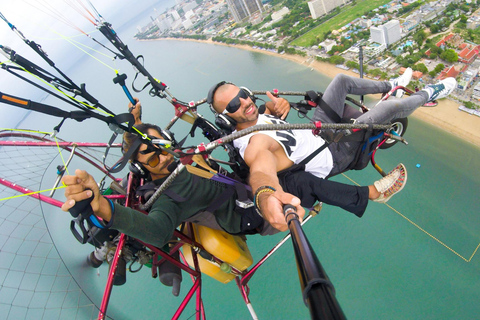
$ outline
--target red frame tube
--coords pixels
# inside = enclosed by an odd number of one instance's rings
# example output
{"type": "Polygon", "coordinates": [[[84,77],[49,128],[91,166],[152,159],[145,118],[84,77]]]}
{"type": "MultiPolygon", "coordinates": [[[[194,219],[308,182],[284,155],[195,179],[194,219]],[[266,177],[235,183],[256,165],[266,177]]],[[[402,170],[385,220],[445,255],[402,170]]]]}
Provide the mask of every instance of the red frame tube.
{"type": "Polygon", "coordinates": [[[53,205],[57,207],[61,207],[64,203],[60,201],[37,193],[34,193],[35,191],[29,189],[13,183],[3,178],[0,178],[0,184],[1,184],[14,190],[20,192],[24,194],[28,194],[28,196],[38,199],[49,204],[53,205]],[[29,193],[33,193],[34,194],[29,194],[29,193]]]}
{"type": "MultiPolygon", "coordinates": [[[[23,133],[7,132],[9,133],[0,133],[0,138],[7,137],[27,137],[33,139],[42,140],[39,142],[29,142],[35,144],[35,146],[44,147],[48,146],[51,147],[56,147],[58,143],[47,139],[44,137],[40,137],[35,135],[23,133]]],[[[77,144],[77,146],[90,147],[106,147],[109,145],[106,143],[82,143],[62,142],[58,142],[59,146],[68,151],[73,150],[70,148],[73,144],[77,144]]],[[[78,156],[83,160],[89,163],[99,170],[108,175],[108,177],[115,181],[116,181],[115,177],[112,175],[104,168],[88,158],[84,155],[75,151],[74,153],[78,156]]],[[[0,141],[0,146],[28,146],[22,141],[0,141]]],[[[112,147],[121,147],[121,144],[112,144],[112,147]]]]}
{"type": "MultiPolygon", "coordinates": [[[[113,285],[114,277],[116,273],[117,265],[125,243],[125,234],[121,234],[110,268],[108,275],[107,282],[105,288],[103,297],[98,316],[98,319],[101,320],[105,319],[108,305],[113,285]]],[[[133,175],[128,175],[128,185],[129,187],[127,191],[126,201],[125,206],[131,206],[132,199],[133,195],[130,191],[130,187],[132,186],[133,179],[133,175]]]]}

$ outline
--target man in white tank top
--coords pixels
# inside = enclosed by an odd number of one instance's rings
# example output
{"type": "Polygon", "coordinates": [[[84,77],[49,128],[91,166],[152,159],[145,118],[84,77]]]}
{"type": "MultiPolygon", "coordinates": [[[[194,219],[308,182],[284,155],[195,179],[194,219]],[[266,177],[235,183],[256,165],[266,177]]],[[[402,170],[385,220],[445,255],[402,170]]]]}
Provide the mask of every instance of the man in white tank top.
{"type": "MultiPolygon", "coordinates": [[[[359,147],[354,144],[343,143],[339,153],[332,155],[332,149],[326,148],[306,165],[307,175],[302,175],[303,183],[301,179],[293,178],[294,186],[288,186],[289,181],[283,181],[283,188],[277,176],[277,172],[287,169],[298,163],[325,143],[323,139],[313,136],[309,130],[258,131],[234,141],[234,145],[239,148],[241,155],[250,169],[249,183],[255,192],[255,204],[259,212],[274,227],[283,231],[288,229],[282,211],[283,204],[293,204],[302,218],[305,213],[301,205],[305,197],[311,200],[313,192],[318,201],[328,202],[322,199],[326,194],[331,204],[343,207],[341,203],[348,202],[349,211],[361,216],[364,210],[359,212],[354,209],[355,205],[366,207],[365,198],[379,202],[385,202],[402,189],[407,180],[406,169],[401,163],[385,177],[371,185],[355,192],[346,192],[344,197],[331,195],[330,185],[323,179],[333,172],[341,172],[351,161],[350,157],[359,147]],[[316,191],[308,191],[314,187],[316,191]]],[[[221,82],[210,89],[207,100],[219,119],[223,119],[237,130],[242,130],[257,124],[278,122],[285,118],[290,109],[289,101],[274,96],[268,91],[267,96],[272,100],[266,103],[265,115],[259,115],[258,109],[254,102],[255,98],[248,89],[238,87],[231,83],[221,82]],[[275,115],[277,119],[266,115],[275,115]]],[[[447,96],[454,88],[456,84],[455,79],[448,78],[433,86],[430,86],[401,101],[384,101],[381,108],[376,107],[364,115],[355,114],[359,123],[385,123],[398,116],[405,117],[412,113],[415,109],[427,102],[447,96]]],[[[408,70],[405,76],[389,81],[374,81],[346,76],[341,74],[337,75],[325,92],[323,99],[331,97],[332,109],[342,117],[348,112],[344,102],[347,94],[386,93],[398,85],[406,86],[410,80],[412,70],[408,70]]],[[[315,111],[314,120],[324,120],[325,114],[318,107],[315,111]]],[[[343,193],[342,189],[350,190],[352,186],[340,184],[335,187],[336,193],[343,193]]]]}

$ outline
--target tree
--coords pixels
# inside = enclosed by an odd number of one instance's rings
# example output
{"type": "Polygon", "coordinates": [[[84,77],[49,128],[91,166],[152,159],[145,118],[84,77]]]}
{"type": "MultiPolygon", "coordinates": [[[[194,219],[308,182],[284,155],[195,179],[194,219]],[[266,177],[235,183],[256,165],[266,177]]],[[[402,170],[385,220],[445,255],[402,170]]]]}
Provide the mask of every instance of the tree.
{"type": "Polygon", "coordinates": [[[474,104],[472,102],[468,101],[464,103],[465,107],[466,107],[470,109],[476,109],[474,104]]]}
{"type": "Polygon", "coordinates": [[[359,63],[358,63],[354,61],[347,61],[346,64],[347,67],[354,69],[359,69],[359,63]]]}
{"type": "Polygon", "coordinates": [[[329,63],[336,64],[343,64],[345,62],[345,58],[342,57],[337,55],[333,55],[335,56],[330,57],[329,61],[331,62],[329,63]]]}
{"type": "Polygon", "coordinates": [[[419,44],[419,45],[423,43],[427,36],[424,30],[419,30],[413,37],[414,41],[419,44]]]}
{"type": "Polygon", "coordinates": [[[468,5],[464,4],[463,4],[459,7],[462,11],[467,12],[471,11],[470,10],[470,7],[468,5]]]}
{"type": "Polygon", "coordinates": [[[375,77],[378,76],[379,76],[383,73],[382,72],[380,69],[376,68],[376,69],[369,70],[369,74],[370,74],[375,77]]]}
{"type": "Polygon", "coordinates": [[[416,70],[421,72],[425,74],[426,72],[427,74],[428,70],[424,63],[419,63],[413,66],[413,70],[416,70]]]}
{"type": "Polygon", "coordinates": [[[458,54],[452,49],[446,49],[440,56],[440,58],[448,62],[452,63],[458,61],[458,54]]]}
{"type": "Polygon", "coordinates": [[[445,67],[445,65],[440,63],[441,64],[439,64],[435,67],[434,71],[437,73],[441,72],[445,67]]]}

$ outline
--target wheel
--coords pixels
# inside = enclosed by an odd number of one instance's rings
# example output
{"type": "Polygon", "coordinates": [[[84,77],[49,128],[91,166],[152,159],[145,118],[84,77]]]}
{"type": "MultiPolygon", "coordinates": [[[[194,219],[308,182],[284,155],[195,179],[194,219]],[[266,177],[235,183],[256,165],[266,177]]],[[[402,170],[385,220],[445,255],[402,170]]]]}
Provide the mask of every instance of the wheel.
{"type": "MultiPolygon", "coordinates": [[[[392,129],[398,134],[403,137],[407,129],[408,125],[408,118],[399,118],[392,120],[392,129]]],[[[398,140],[391,139],[387,139],[380,147],[380,149],[387,149],[391,147],[396,144],[398,140]]]]}

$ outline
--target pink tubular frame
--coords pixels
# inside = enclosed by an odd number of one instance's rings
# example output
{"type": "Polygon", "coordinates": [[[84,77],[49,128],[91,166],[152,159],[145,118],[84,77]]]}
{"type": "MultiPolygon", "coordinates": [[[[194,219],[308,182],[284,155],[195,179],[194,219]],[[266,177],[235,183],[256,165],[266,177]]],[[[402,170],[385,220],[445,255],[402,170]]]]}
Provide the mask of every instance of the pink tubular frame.
{"type": "MultiPolygon", "coordinates": [[[[180,231],[175,230],[174,236],[180,239],[179,243],[175,244],[168,253],[152,245],[143,242],[137,239],[142,244],[155,253],[152,266],[152,277],[156,277],[158,267],[166,261],[168,261],[190,275],[192,279],[193,284],[180,304],[172,319],[178,319],[195,294],[196,312],[196,320],[206,319],[201,294],[202,275],[199,266],[197,254],[192,249],[193,267],[189,266],[185,259],[182,261],[178,260],[171,255],[179,251],[181,258],[184,258],[180,249],[184,243],[203,249],[202,245],[180,231]]],[[[249,270],[239,271],[232,267],[236,276],[235,280],[243,299],[253,318],[256,318],[248,296],[250,291],[248,283],[260,266],[278,250],[289,238],[291,234],[288,234],[249,270]]],[[[29,134],[21,133],[0,133],[0,138],[5,137],[27,137],[40,140],[40,142],[24,142],[0,141],[0,146],[49,146],[54,147],[59,146],[64,149],[71,151],[74,144],[80,147],[107,147],[106,143],[84,143],[58,142],[50,141],[44,138],[29,134]]],[[[120,257],[126,240],[126,234],[121,234],[114,257],[111,263],[98,316],[98,319],[105,319],[110,298],[117,266],[120,257]]],[[[136,208],[138,199],[136,199],[133,187],[136,183],[134,180],[133,175],[129,175],[127,196],[119,195],[105,196],[113,199],[126,198],[125,206],[129,207],[136,208]]],[[[108,171],[86,156],[75,151],[75,154],[109,176],[112,180],[117,181],[117,179],[108,173],[108,171]]],[[[61,207],[63,203],[49,197],[38,194],[31,194],[30,196],[55,206],[61,207]]],[[[17,191],[27,194],[34,192],[10,182],[4,179],[0,178],[0,183],[17,191]]],[[[374,158],[377,148],[372,155],[372,164],[378,171],[374,158]]],[[[193,234],[193,228],[191,224],[187,223],[186,225],[190,230],[189,234],[193,234]]],[[[306,223],[313,216],[309,215],[304,220],[302,224],[306,223]]],[[[221,263],[222,261],[217,257],[213,256],[215,261],[221,263]]],[[[114,144],[113,147],[120,147],[122,144],[114,144]]],[[[408,95],[414,92],[406,89],[408,95]]],[[[388,98],[388,95],[383,98],[388,98]]]]}
{"type": "MultiPolygon", "coordinates": [[[[201,272],[199,266],[197,254],[192,251],[194,267],[190,267],[184,259],[180,261],[173,257],[172,254],[179,251],[184,243],[203,249],[202,245],[180,231],[176,230],[173,234],[180,239],[180,242],[173,246],[168,253],[152,245],[137,240],[155,253],[154,260],[152,267],[152,276],[157,277],[157,268],[167,260],[189,274],[192,278],[193,283],[174,315],[173,314],[172,319],[178,319],[195,294],[196,312],[196,320],[206,319],[205,312],[201,296],[201,272]],[[164,259],[158,259],[159,256],[164,259]]],[[[43,137],[25,133],[19,133],[10,132],[6,133],[0,133],[0,138],[5,137],[18,137],[35,139],[41,141],[0,141],[0,146],[60,147],[70,152],[75,144],[80,147],[107,147],[106,143],[84,143],[60,142],[51,141],[43,137]]],[[[111,264],[100,308],[99,309],[98,319],[106,319],[107,309],[113,287],[113,282],[116,271],[116,267],[124,246],[127,235],[121,234],[119,242],[111,264]]],[[[246,270],[242,272],[232,267],[233,271],[237,275],[235,279],[243,299],[249,309],[251,308],[248,296],[249,293],[248,282],[253,275],[262,264],[288,239],[288,235],[249,270],[246,270]]],[[[54,206],[60,207],[64,204],[61,201],[36,193],[32,190],[18,185],[0,177],[0,184],[54,206]]],[[[133,185],[132,176],[129,175],[128,191],[126,196],[120,195],[104,196],[113,199],[126,198],[126,206],[134,207],[136,199],[131,189],[133,185]]],[[[111,175],[100,165],[75,150],[75,154],[109,176],[113,180],[117,181],[117,179],[111,175]]],[[[190,234],[193,234],[193,229],[191,225],[187,224],[190,229],[190,234]]],[[[224,262],[214,256],[214,260],[220,263],[224,262]]],[[[114,144],[113,147],[120,147],[122,144],[114,144]]],[[[180,250],[180,258],[184,257],[180,250]]]]}

